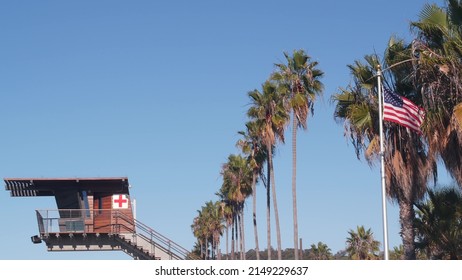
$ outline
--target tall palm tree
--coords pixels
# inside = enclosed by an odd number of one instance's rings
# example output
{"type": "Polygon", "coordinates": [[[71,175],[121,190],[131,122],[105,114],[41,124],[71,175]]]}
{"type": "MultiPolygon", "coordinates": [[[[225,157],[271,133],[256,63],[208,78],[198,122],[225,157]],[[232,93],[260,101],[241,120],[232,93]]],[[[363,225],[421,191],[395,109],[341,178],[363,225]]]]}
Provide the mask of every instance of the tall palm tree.
{"type": "MultiPolygon", "coordinates": [[[[436,165],[433,157],[427,153],[425,141],[420,135],[394,123],[384,123],[385,169],[387,193],[388,197],[398,202],[402,238],[406,259],[416,259],[415,253],[413,224],[414,213],[413,204],[424,196],[429,178],[436,173],[436,165]]],[[[353,84],[346,89],[342,89],[340,93],[333,96],[333,100],[336,104],[334,115],[336,119],[344,120],[345,136],[351,139],[358,158],[363,152],[370,165],[377,161],[380,155],[379,144],[379,126],[376,78],[374,78],[376,65],[379,65],[379,58],[375,55],[365,57],[366,64],[356,60],[355,65],[349,65],[353,78],[353,84]]],[[[384,77],[385,85],[419,105],[421,104],[421,97],[411,80],[406,79],[412,70],[409,64],[403,63],[386,72],[384,77]]],[[[397,60],[401,61],[403,54],[412,52],[400,41],[390,40],[385,59],[386,65],[395,65],[397,60]]]]}
{"type": "Polygon", "coordinates": [[[241,255],[241,259],[245,259],[245,237],[244,232],[243,211],[245,199],[251,194],[252,176],[252,171],[246,159],[240,155],[233,155],[233,154],[228,157],[228,161],[224,164],[222,169],[223,185],[222,184],[223,193],[227,194],[227,198],[233,203],[236,217],[234,221],[237,225],[237,229],[236,233],[239,233],[240,239],[240,243],[239,243],[241,255]]]}
{"type": "Polygon", "coordinates": [[[201,255],[205,260],[210,258],[209,251],[211,254],[211,258],[214,259],[219,256],[218,251],[221,236],[223,231],[222,220],[222,214],[220,210],[220,202],[216,202],[208,201],[198,212],[198,216],[194,218],[193,223],[191,226],[193,233],[198,240],[201,248],[201,255]]]}
{"type": "Polygon", "coordinates": [[[424,250],[431,259],[462,259],[462,196],[459,190],[452,188],[445,188],[438,190],[429,190],[427,201],[416,203],[417,213],[415,221],[415,226],[417,238],[417,245],[420,249],[424,250]]]}
{"type": "Polygon", "coordinates": [[[201,213],[202,212],[198,211],[198,216],[193,219],[193,224],[191,225],[191,229],[195,238],[196,238],[200,248],[200,257],[201,259],[205,259],[205,252],[204,248],[206,241],[206,235],[204,230],[203,221],[201,218],[201,213]]]}
{"type": "Polygon", "coordinates": [[[256,186],[258,178],[262,176],[264,162],[266,161],[267,155],[266,151],[260,138],[258,134],[258,125],[254,122],[246,122],[246,131],[240,131],[239,133],[243,138],[238,141],[237,146],[241,148],[242,152],[247,155],[247,159],[249,166],[252,170],[252,191],[253,213],[253,223],[254,229],[255,247],[256,259],[259,260],[260,258],[258,235],[256,212],[256,186]]]}
{"type": "Polygon", "coordinates": [[[197,239],[200,245],[201,253],[201,258],[203,259],[207,259],[208,255],[207,256],[208,244],[208,233],[206,225],[206,220],[205,213],[201,210],[197,210],[198,216],[193,219],[193,223],[191,226],[194,235],[197,239]]]}
{"type": "Polygon", "coordinates": [[[430,152],[441,157],[447,170],[456,181],[461,188],[462,186],[462,137],[462,6],[462,1],[452,0],[447,0],[447,8],[441,8],[434,4],[428,4],[424,6],[418,20],[410,24],[417,36],[412,45],[416,62],[414,66],[413,78],[419,86],[423,100],[423,104],[427,111],[425,133],[428,143],[430,152]]]}
{"type": "Polygon", "coordinates": [[[286,108],[292,115],[292,191],[293,213],[294,239],[294,254],[296,261],[299,257],[298,246],[298,227],[297,206],[296,183],[296,159],[297,129],[300,128],[306,129],[309,112],[314,113],[314,104],[316,97],[322,93],[323,85],[320,81],[324,73],[317,68],[318,62],[314,61],[302,50],[295,50],[291,56],[285,52],[284,55],[288,64],[276,64],[277,70],[271,78],[276,81],[281,89],[284,99],[286,108]]]}
{"type": "Polygon", "coordinates": [[[262,86],[262,92],[255,90],[248,93],[251,101],[251,106],[247,113],[251,121],[255,122],[258,133],[267,152],[267,175],[266,179],[267,195],[267,243],[268,259],[271,259],[271,239],[270,216],[270,187],[273,200],[274,213],[275,217],[278,252],[278,259],[282,259],[281,236],[280,232],[279,217],[277,206],[276,191],[273,166],[273,150],[278,140],[284,143],[284,127],[288,116],[283,105],[283,101],[276,85],[270,81],[266,81],[262,86]]]}
{"type": "MultiPolygon", "coordinates": [[[[233,209],[232,204],[229,203],[229,200],[224,199],[224,197],[225,196],[218,196],[223,198],[221,201],[221,210],[223,214],[223,218],[225,226],[226,232],[226,255],[229,260],[230,253],[229,255],[229,227],[233,225],[233,209]]],[[[234,258],[234,250],[233,250],[231,255],[233,260],[234,258]]]]}
{"type": "Polygon", "coordinates": [[[235,234],[236,228],[237,213],[238,211],[236,202],[230,199],[230,194],[229,192],[230,188],[223,183],[222,186],[216,194],[218,196],[221,203],[221,210],[223,214],[223,221],[225,225],[226,231],[226,254],[228,259],[235,260],[235,253],[237,252],[235,243],[237,243],[237,239],[235,234]],[[229,252],[229,230],[231,228],[231,249],[229,252]]]}
{"type": "Polygon", "coordinates": [[[348,232],[349,236],[346,241],[347,245],[346,249],[349,255],[350,259],[357,260],[371,260],[380,258],[378,257],[380,242],[374,239],[371,229],[365,230],[364,226],[357,226],[357,231],[351,230],[348,232]]]}
{"type": "Polygon", "coordinates": [[[210,204],[206,206],[209,208],[211,219],[211,223],[210,227],[212,235],[212,247],[214,252],[214,259],[216,259],[221,260],[220,243],[224,228],[223,221],[224,218],[221,206],[221,202],[219,201],[211,202],[210,200],[210,204]]]}
{"type": "Polygon", "coordinates": [[[226,232],[226,255],[228,259],[231,257],[231,259],[234,259],[234,222],[235,212],[234,208],[235,206],[232,201],[228,199],[227,189],[222,187],[216,194],[218,196],[220,203],[220,210],[223,216],[223,222],[225,226],[226,232]],[[229,249],[229,230],[230,226],[232,229],[232,234],[231,255],[229,249]]]}

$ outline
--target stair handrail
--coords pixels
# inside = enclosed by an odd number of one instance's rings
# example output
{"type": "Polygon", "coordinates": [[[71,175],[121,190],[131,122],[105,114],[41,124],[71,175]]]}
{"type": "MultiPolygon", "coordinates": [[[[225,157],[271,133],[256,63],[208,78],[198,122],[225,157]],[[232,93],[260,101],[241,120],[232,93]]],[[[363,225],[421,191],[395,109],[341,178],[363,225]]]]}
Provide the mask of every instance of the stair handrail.
{"type": "Polygon", "coordinates": [[[116,214],[125,221],[129,223],[133,220],[135,229],[140,229],[141,231],[150,236],[150,238],[145,236],[142,234],[136,232],[136,230],[133,233],[139,234],[140,236],[148,241],[154,242],[154,239],[158,241],[160,245],[166,246],[162,249],[167,250],[167,253],[171,253],[176,252],[175,256],[176,255],[181,257],[186,258],[190,257],[190,252],[186,249],[153,229],[145,224],[131,217],[120,211],[116,211],[116,214]]]}

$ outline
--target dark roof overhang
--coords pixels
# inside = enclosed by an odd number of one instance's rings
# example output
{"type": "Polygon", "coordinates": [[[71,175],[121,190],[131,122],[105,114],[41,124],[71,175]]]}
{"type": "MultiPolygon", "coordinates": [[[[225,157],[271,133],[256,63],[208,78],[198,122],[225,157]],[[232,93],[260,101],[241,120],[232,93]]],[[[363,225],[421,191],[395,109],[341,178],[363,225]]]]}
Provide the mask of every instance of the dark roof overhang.
{"type": "Polygon", "coordinates": [[[47,196],[54,196],[56,192],[74,190],[83,190],[91,192],[96,192],[129,193],[129,183],[127,177],[107,177],[105,178],[5,178],[4,181],[6,190],[11,192],[11,196],[16,197],[47,196]]]}

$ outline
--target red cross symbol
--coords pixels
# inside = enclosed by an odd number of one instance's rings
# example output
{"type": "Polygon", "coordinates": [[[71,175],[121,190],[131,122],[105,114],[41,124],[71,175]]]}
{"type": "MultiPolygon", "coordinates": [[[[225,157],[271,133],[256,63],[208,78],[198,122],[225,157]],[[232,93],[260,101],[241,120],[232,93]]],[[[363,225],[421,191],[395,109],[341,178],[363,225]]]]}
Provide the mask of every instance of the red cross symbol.
{"type": "Polygon", "coordinates": [[[113,208],[127,208],[128,206],[128,200],[127,200],[125,195],[119,194],[121,195],[113,195],[113,208]]]}

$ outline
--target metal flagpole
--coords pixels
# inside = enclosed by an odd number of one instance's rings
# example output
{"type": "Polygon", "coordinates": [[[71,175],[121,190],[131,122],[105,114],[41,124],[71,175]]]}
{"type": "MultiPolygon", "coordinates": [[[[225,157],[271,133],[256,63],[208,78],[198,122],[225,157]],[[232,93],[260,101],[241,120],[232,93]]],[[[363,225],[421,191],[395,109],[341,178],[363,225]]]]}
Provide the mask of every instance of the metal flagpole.
{"type": "Polygon", "coordinates": [[[382,82],[381,80],[382,76],[382,72],[381,67],[379,64],[377,67],[378,94],[379,104],[379,118],[380,140],[380,148],[381,170],[381,177],[382,199],[382,211],[383,227],[384,249],[384,254],[385,260],[389,260],[388,232],[387,219],[387,205],[386,196],[385,177],[384,154],[383,119],[383,107],[382,86],[382,82]]]}

